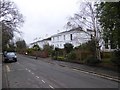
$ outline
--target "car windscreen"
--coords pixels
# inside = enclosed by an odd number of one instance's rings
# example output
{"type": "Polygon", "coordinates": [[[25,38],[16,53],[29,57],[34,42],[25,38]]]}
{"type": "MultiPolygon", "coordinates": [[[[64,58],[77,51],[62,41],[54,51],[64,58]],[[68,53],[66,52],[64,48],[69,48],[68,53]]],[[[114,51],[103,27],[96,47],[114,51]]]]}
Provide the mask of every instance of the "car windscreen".
{"type": "Polygon", "coordinates": [[[14,56],[16,54],[12,52],[11,53],[7,53],[7,55],[12,56],[14,56]]]}

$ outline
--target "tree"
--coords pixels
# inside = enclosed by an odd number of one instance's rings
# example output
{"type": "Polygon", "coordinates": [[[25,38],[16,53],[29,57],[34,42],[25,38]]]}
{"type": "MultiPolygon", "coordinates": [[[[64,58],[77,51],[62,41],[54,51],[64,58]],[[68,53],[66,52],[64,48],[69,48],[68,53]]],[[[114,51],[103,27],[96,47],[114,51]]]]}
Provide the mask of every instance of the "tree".
{"type": "Polygon", "coordinates": [[[77,13],[75,13],[73,17],[70,17],[68,22],[67,24],[67,28],[70,28],[68,27],[73,28],[82,27],[82,31],[83,31],[90,36],[93,41],[95,41],[96,48],[95,52],[95,56],[99,59],[101,59],[100,56],[100,47],[99,43],[101,39],[101,31],[98,20],[96,17],[97,12],[96,14],[96,8],[92,3],[88,2],[85,2],[80,5],[81,6],[81,10],[77,13]],[[90,30],[92,30],[92,32],[90,33],[87,31],[90,30]],[[83,28],[87,28],[88,30],[87,30],[83,28]]]}
{"type": "Polygon", "coordinates": [[[38,44],[35,44],[32,48],[36,51],[42,50],[41,49],[38,44]]]}
{"type": "Polygon", "coordinates": [[[43,50],[48,52],[49,56],[51,54],[53,50],[53,46],[51,46],[48,44],[47,44],[43,46],[43,50]]]}
{"type": "Polygon", "coordinates": [[[100,24],[103,30],[103,38],[105,42],[105,43],[107,47],[109,43],[112,49],[120,48],[120,1],[118,2],[102,2],[99,4],[97,4],[97,14],[98,12],[97,17],[99,18],[100,24]]]}
{"type": "Polygon", "coordinates": [[[20,33],[20,31],[18,29],[20,28],[24,21],[23,18],[23,16],[19,11],[14,2],[12,2],[8,0],[0,0],[0,24],[2,27],[2,37],[3,35],[2,40],[2,42],[3,40],[2,45],[4,51],[7,47],[8,44],[9,46],[9,40],[13,40],[12,39],[14,36],[14,32],[16,32],[20,33]]]}
{"type": "Polygon", "coordinates": [[[96,48],[95,41],[93,40],[91,40],[77,47],[82,51],[89,51],[94,54],[92,55],[95,56],[95,52],[96,48]]]}
{"type": "Polygon", "coordinates": [[[20,49],[26,48],[26,44],[25,40],[20,40],[16,42],[16,47],[20,49]]]}

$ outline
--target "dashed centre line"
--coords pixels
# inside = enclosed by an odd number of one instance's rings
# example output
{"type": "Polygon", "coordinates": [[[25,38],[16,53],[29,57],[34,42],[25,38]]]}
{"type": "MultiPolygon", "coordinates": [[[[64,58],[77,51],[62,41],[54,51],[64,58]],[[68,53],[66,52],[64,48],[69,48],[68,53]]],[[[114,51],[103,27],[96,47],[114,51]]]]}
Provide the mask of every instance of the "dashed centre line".
{"type": "Polygon", "coordinates": [[[33,71],[32,74],[34,74],[33,71]]]}
{"type": "MultiPolygon", "coordinates": [[[[32,71],[26,68],[25,69],[32,74],[34,74],[32,71]]],[[[54,87],[50,85],[48,86],[53,89],[54,89],[54,87]]],[[[41,77],[38,76],[34,76],[39,79],[41,77]]],[[[42,80],[43,83],[46,83],[44,82],[46,81],[42,80]]],[[[6,65],[6,67],[7,67],[7,66],[6,65]]],[[[8,68],[9,68],[9,67],[8,66],[8,68]]]]}
{"type": "Polygon", "coordinates": [[[54,89],[54,87],[50,85],[49,86],[49,87],[54,89]]]}
{"type": "Polygon", "coordinates": [[[31,72],[29,69],[28,72],[31,72]]]}
{"type": "Polygon", "coordinates": [[[44,82],[46,81],[42,80],[43,83],[46,83],[44,82]]]}
{"type": "Polygon", "coordinates": [[[37,75],[36,78],[39,78],[37,75]]]}

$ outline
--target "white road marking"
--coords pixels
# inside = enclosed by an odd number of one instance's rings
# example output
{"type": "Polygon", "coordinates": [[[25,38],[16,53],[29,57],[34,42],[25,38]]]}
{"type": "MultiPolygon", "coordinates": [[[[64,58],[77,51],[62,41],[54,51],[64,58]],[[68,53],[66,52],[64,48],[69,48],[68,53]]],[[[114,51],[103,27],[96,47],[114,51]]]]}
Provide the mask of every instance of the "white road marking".
{"type": "Polygon", "coordinates": [[[53,86],[49,85],[49,87],[54,89],[53,86]]]}
{"type": "Polygon", "coordinates": [[[44,82],[46,81],[42,80],[43,83],[46,83],[44,82]]]}
{"type": "Polygon", "coordinates": [[[79,71],[80,70],[74,69],[71,70],[79,71]]]}
{"type": "Polygon", "coordinates": [[[10,72],[10,67],[7,65],[6,64],[7,71],[10,72]]]}
{"type": "Polygon", "coordinates": [[[29,69],[28,72],[31,72],[29,69]]]}
{"type": "Polygon", "coordinates": [[[110,80],[120,81],[120,80],[112,78],[113,77],[108,76],[100,75],[96,73],[92,72],[82,71],[83,70],[71,69],[73,70],[82,72],[88,74],[94,75],[99,77],[106,78],[110,80]]]}
{"type": "Polygon", "coordinates": [[[36,78],[39,78],[37,75],[36,78]]]}
{"type": "Polygon", "coordinates": [[[87,73],[88,75],[89,72],[84,71],[80,71],[80,72],[87,73]]]}
{"type": "Polygon", "coordinates": [[[24,69],[29,70],[27,68],[24,69]]]}
{"type": "Polygon", "coordinates": [[[34,74],[33,72],[32,74],[34,74]]]}

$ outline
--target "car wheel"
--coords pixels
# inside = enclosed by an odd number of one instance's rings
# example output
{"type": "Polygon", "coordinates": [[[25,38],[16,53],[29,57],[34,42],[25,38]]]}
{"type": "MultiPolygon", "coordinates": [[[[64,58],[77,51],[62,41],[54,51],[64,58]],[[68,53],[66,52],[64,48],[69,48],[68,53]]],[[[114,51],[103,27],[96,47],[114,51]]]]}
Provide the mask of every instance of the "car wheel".
{"type": "Polygon", "coordinates": [[[16,62],[17,62],[17,59],[13,60],[16,62]]]}
{"type": "Polygon", "coordinates": [[[9,61],[6,59],[5,58],[4,63],[7,63],[9,61]]]}

